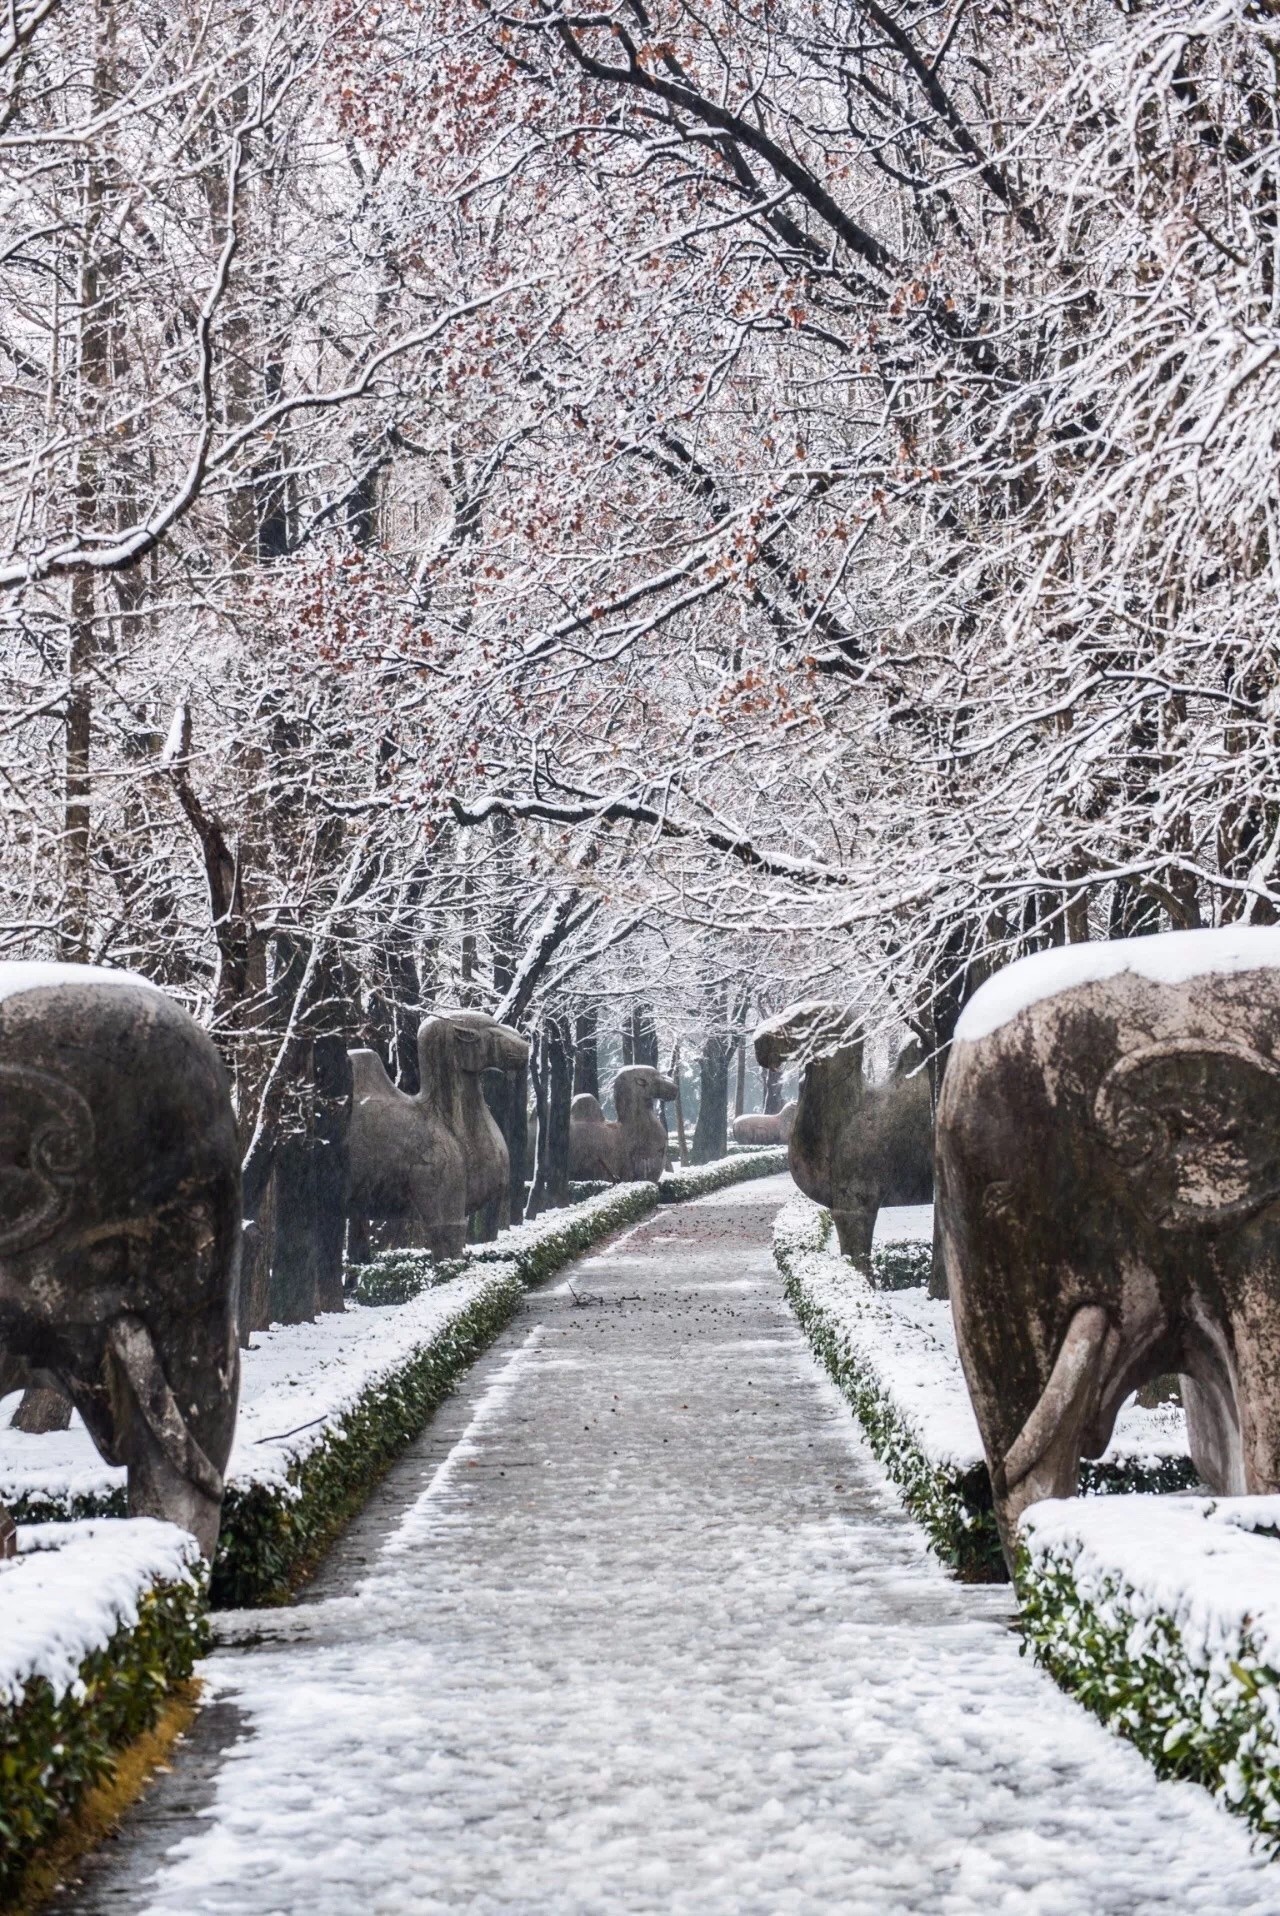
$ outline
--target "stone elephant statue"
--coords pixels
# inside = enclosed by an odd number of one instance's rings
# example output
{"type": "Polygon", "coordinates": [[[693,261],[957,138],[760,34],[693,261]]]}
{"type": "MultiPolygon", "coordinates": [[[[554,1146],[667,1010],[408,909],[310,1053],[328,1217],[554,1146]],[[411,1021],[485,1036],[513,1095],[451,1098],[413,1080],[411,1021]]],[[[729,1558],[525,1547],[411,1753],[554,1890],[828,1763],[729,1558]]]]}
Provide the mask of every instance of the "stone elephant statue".
{"type": "Polygon", "coordinates": [[[528,1046],[517,1033],[483,1013],[450,1010],[425,1018],[418,1031],[420,1090],[411,1096],[393,1085],[377,1053],[363,1048],[350,1052],[353,1077],[347,1209],[353,1226],[353,1257],[363,1255],[362,1231],[369,1218],[389,1219],[401,1226],[405,1240],[425,1245],[437,1260],[460,1256],[466,1243],[469,1215],[509,1188],[509,1153],[501,1133],[483,1102],[481,1075],[487,1069],[514,1069],[527,1062],[528,1046]]]}
{"type": "Polygon", "coordinates": [[[584,1092],[573,1099],[570,1111],[570,1177],[576,1180],[658,1181],[667,1167],[668,1143],[666,1126],[654,1103],[674,1100],[677,1094],[675,1082],[648,1065],[624,1066],[615,1077],[612,1094],[618,1121],[608,1122],[596,1097],[584,1092]]]}
{"type": "Polygon", "coordinates": [[[755,1147],[779,1146],[789,1142],[798,1107],[798,1100],[790,1100],[776,1113],[755,1112],[741,1115],[733,1120],[731,1132],[734,1142],[755,1147]]]}
{"type": "Polygon", "coordinates": [[[804,1193],[831,1210],[841,1252],[868,1270],[876,1219],[880,1206],[925,1203],[932,1197],[932,1116],[930,1087],[914,1043],[905,1049],[892,1076],[885,1084],[868,1086],[863,1077],[863,1044],[852,1021],[837,1005],[805,1000],[758,1027],[753,1040],[757,1060],[765,1069],[776,1070],[799,1051],[806,1056],[788,1148],[790,1175],[804,1193]]]}
{"type": "Polygon", "coordinates": [[[1184,932],[1042,952],[999,973],[977,992],[959,1020],[938,1108],[938,1198],[959,1348],[985,1449],[1007,1556],[1020,1512],[1037,1499],[1075,1495],[1080,1458],[1101,1456],[1128,1393],[1161,1373],[1181,1372],[1192,1456],[1204,1481],[1218,1494],[1280,1493],[1280,930],[1241,928],[1218,932],[1184,932]]]}
{"type": "Polygon", "coordinates": [[[236,1326],[242,1228],[240,1154],[226,1075],[213,1043],[175,1002],[140,978],[87,966],[0,964],[0,1391],[33,1384],[60,1389],[72,1400],[105,1460],[127,1468],[129,1513],[166,1518],[189,1530],[211,1558],[218,1534],[225,1467],[234,1436],[240,1382],[236,1326]]]}

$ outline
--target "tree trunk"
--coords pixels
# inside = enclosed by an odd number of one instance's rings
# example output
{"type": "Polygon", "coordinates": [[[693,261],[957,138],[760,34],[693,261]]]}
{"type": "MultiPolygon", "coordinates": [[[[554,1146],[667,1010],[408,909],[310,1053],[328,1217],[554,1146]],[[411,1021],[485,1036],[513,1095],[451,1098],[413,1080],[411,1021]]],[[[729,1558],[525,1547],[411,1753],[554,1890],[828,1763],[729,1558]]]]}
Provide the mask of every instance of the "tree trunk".
{"type": "Polygon", "coordinates": [[[707,1035],[700,1062],[700,1098],[691,1154],[693,1164],[703,1164],[724,1156],[727,1148],[729,1064],[732,1041],[726,1033],[718,1032],[707,1035]]]}
{"type": "Polygon", "coordinates": [[[571,1026],[567,1015],[555,1015],[544,1023],[542,1050],[546,1123],[545,1140],[540,1138],[537,1185],[539,1210],[564,1205],[568,1200],[569,1164],[569,1113],[573,1092],[573,1039],[571,1026]]]}
{"type": "Polygon", "coordinates": [[[313,1154],[315,1169],[315,1231],[317,1250],[316,1307],[319,1313],[337,1313],[345,1309],[343,1288],[352,1086],[352,1072],[345,1037],[333,1034],[316,1039],[313,1048],[315,1113],[313,1154]]]}
{"type": "Polygon", "coordinates": [[[575,1095],[585,1093],[599,1098],[598,1035],[598,1011],[593,1008],[579,1014],[576,1021],[575,1033],[573,1090],[575,1095]]]}
{"type": "Polygon", "coordinates": [[[636,1005],[632,1015],[632,1056],[630,1062],[658,1070],[658,1035],[651,1008],[645,1005],[636,1005]]]}
{"type": "Polygon", "coordinates": [[[689,1154],[686,1136],[682,1091],[682,1078],[679,1042],[673,1051],[670,1075],[676,1086],[676,1095],[675,1102],[678,1149],[681,1166],[687,1166],[689,1162],[689,1154]]]}
{"type": "Polygon", "coordinates": [[[734,1105],[734,1118],[743,1115],[745,1102],[746,1064],[746,1048],[745,1033],[740,1032],[736,1041],[736,1075],[734,1105]]]}
{"type": "Polygon", "coordinates": [[[781,1111],[783,1107],[783,1077],[781,1069],[764,1069],[762,1073],[763,1085],[763,1110],[766,1114],[773,1115],[781,1111]]]}

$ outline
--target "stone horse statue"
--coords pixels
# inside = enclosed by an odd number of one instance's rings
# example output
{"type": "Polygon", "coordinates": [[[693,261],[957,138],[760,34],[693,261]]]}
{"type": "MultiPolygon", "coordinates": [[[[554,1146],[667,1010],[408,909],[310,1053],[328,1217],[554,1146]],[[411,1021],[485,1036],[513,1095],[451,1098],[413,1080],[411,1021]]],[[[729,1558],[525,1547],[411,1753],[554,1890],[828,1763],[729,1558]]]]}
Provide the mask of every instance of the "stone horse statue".
{"type": "Polygon", "coordinates": [[[800,1190],[832,1211],[841,1252],[868,1270],[876,1216],[881,1205],[926,1203],[932,1198],[932,1117],[929,1085],[915,1044],[906,1047],[889,1082],[869,1087],[863,1080],[863,1042],[848,1014],[833,1004],[806,1000],[760,1026],[753,1039],[758,1062],[774,1070],[799,1051],[805,1058],[795,1119],[789,1141],[789,1169],[800,1190]]]}
{"type": "Polygon", "coordinates": [[[458,1257],[466,1244],[469,1215],[509,1188],[509,1157],[506,1144],[484,1101],[481,1080],[486,1069],[515,1069],[527,1062],[528,1046],[515,1031],[483,1013],[458,1010],[438,1013],[422,1021],[418,1034],[420,1090],[411,1096],[393,1085],[378,1054],[364,1047],[350,1052],[353,1077],[347,1209],[353,1228],[353,1262],[368,1258],[368,1219],[391,1220],[401,1241],[424,1244],[437,1260],[458,1257]]]}
{"type": "Polygon", "coordinates": [[[621,1068],[614,1081],[613,1096],[618,1122],[607,1121],[598,1100],[587,1092],[574,1097],[570,1110],[570,1176],[575,1179],[620,1182],[646,1180],[657,1181],[667,1167],[668,1145],[666,1125],[654,1107],[656,1102],[675,1100],[675,1082],[649,1066],[632,1065],[621,1068]]]}

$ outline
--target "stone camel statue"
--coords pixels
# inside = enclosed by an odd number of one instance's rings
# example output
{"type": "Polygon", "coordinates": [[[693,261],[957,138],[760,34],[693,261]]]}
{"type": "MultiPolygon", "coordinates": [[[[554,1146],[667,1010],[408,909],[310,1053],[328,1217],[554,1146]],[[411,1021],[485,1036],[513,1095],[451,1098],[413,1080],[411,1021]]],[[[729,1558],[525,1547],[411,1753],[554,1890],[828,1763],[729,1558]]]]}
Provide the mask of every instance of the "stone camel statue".
{"type": "Polygon", "coordinates": [[[653,1106],[676,1098],[675,1081],[647,1065],[624,1066],[615,1077],[612,1093],[618,1122],[607,1121],[597,1098],[585,1092],[575,1097],[570,1108],[570,1177],[582,1180],[604,1179],[615,1182],[650,1180],[656,1182],[667,1167],[668,1145],[666,1125],[653,1106]]]}
{"type": "Polygon", "coordinates": [[[929,1084],[914,1043],[905,1049],[889,1082],[871,1087],[863,1082],[863,1044],[850,1017],[834,1004],[808,1000],[790,1007],[758,1028],[753,1039],[757,1059],[766,1069],[777,1069],[798,1051],[805,1056],[796,1113],[788,1144],[789,1169],[800,1190],[831,1210],[841,1252],[869,1271],[875,1220],[881,1205],[927,1203],[932,1195],[932,1120],[929,1084]]]}
{"type": "Polygon", "coordinates": [[[211,1559],[219,1529],[225,1465],[233,1442],[239,1387],[237,1309],[242,1231],[240,1153],[226,1074],[211,1040],[167,994],[129,973],[76,965],[2,963],[0,967],[0,1393],[35,1384],[69,1396],[104,1459],[127,1469],[129,1514],[165,1518],[189,1530],[211,1559]]]}
{"type": "Polygon", "coordinates": [[[469,1216],[497,1199],[499,1204],[498,1229],[508,1227],[511,1183],[509,1148],[483,1096],[483,1074],[487,1071],[518,1071],[527,1065],[531,1047],[515,1030],[484,1013],[456,1010],[439,1015],[451,1028],[451,1042],[433,1041],[432,1073],[448,1074],[452,1052],[452,1067],[457,1073],[457,1109],[463,1143],[466,1178],[466,1209],[469,1216]]]}
{"type": "Polygon", "coordinates": [[[420,1090],[411,1096],[393,1085],[378,1054],[364,1047],[350,1052],[353,1086],[347,1207],[352,1224],[352,1260],[367,1256],[367,1220],[387,1218],[400,1226],[408,1242],[423,1243],[437,1260],[460,1256],[466,1243],[469,1215],[510,1187],[507,1144],[484,1103],[481,1081],[485,1069],[515,1069],[528,1059],[528,1046],[516,1032],[484,1013],[449,1010],[425,1018],[418,1031],[420,1090]]]}
{"type": "Polygon", "coordinates": [[[781,1145],[789,1142],[798,1106],[797,1100],[789,1100],[777,1113],[756,1112],[742,1115],[733,1120],[731,1135],[736,1143],[760,1147],[781,1145]]]}
{"type": "Polygon", "coordinates": [[[1079,1458],[1102,1455],[1124,1398],[1158,1374],[1180,1372],[1193,1461],[1211,1490],[1225,1495],[1280,1493],[1280,928],[1234,927],[1066,947],[1022,960],[996,975],[974,995],[958,1023],[938,1108],[938,1197],[959,1347],[987,1457],[1006,1556],[1022,1509],[1038,1499],[1076,1494],[1079,1458]]]}

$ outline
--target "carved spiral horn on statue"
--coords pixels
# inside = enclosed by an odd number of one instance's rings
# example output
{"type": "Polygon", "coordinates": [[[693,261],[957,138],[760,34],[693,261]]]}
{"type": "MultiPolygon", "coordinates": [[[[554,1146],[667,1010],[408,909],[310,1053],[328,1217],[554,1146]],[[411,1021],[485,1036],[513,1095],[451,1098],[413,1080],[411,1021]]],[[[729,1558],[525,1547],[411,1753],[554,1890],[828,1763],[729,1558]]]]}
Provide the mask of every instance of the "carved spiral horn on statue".
{"type": "Polygon", "coordinates": [[[78,1091],[53,1074],[21,1065],[0,1065],[0,1252],[13,1255],[51,1237],[69,1211],[76,1186],[91,1164],[95,1135],[91,1109],[78,1091]]]}
{"type": "Polygon", "coordinates": [[[1180,1039],[1150,1045],[1119,1060],[1105,1076],[1095,1097],[1094,1116],[1102,1135],[1129,1176],[1138,1202],[1153,1222],[1165,1229],[1210,1228],[1248,1216],[1280,1197],[1280,1065],[1252,1050],[1229,1042],[1180,1039]]]}

